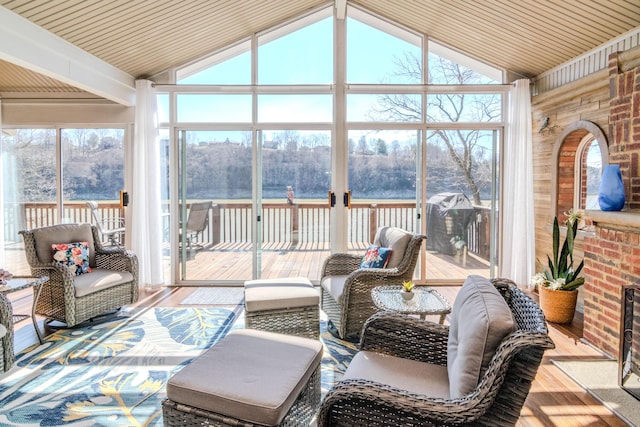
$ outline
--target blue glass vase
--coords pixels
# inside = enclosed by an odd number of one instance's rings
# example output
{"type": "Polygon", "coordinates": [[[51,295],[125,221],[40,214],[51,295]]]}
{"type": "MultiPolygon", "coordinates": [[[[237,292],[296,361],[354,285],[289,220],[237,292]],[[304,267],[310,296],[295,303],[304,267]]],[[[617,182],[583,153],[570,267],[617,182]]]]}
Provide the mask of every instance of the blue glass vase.
{"type": "Polygon", "coordinates": [[[618,164],[610,164],[605,167],[601,179],[598,195],[598,199],[601,211],[619,211],[624,207],[625,201],[625,195],[624,186],[622,180],[620,168],[618,164]]]}

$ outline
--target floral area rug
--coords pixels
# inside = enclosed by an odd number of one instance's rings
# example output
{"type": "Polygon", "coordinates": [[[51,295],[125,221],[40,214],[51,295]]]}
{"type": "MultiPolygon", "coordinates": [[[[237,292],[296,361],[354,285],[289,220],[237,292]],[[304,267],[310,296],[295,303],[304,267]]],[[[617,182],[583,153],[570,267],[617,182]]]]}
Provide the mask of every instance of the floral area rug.
{"type": "MultiPolygon", "coordinates": [[[[0,426],[162,426],[161,402],[166,397],[165,386],[171,376],[205,350],[216,343],[233,328],[244,327],[240,306],[234,311],[222,308],[153,308],[131,317],[123,317],[87,327],[59,331],[49,336],[44,344],[32,347],[18,355],[16,366],[0,377],[0,426]]],[[[326,331],[326,323],[322,322],[322,339],[324,346],[322,365],[322,386],[323,396],[339,379],[357,350],[352,344],[336,339],[326,331]]]]}
{"type": "Polygon", "coordinates": [[[230,329],[236,316],[234,311],[217,308],[156,308],[147,310],[140,314],[86,327],[58,331],[47,338],[44,344],[30,348],[18,355],[16,365],[0,379],[0,426],[162,426],[161,402],[165,396],[165,386],[169,378],[180,368],[224,336],[230,329]]]}

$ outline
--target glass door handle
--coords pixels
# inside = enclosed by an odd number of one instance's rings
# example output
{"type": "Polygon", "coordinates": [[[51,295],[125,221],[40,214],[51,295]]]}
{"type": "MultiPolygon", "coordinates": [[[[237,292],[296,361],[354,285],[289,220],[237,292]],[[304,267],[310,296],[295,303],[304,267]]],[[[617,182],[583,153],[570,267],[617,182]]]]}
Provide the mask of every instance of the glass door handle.
{"type": "Polygon", "coordinates": [[[336,199],[335,193],[333,191],[329,190],[328,193],[328,206],[329,210],[330,208],[335,207],[336,199]]]}
{"type": "Polygon", "coordinates": [[[351,191],[349,190],[343,194],[343,205],[349,209],[351,208],[351,191]]]}

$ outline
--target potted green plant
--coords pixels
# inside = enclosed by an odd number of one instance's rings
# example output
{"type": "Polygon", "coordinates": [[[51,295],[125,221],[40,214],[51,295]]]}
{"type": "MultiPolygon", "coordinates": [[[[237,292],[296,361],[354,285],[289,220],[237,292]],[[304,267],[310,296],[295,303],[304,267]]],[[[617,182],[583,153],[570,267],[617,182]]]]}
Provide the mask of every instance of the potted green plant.
{"type": "Polygon", "coordinates": [[[402,284],[402,289],[401,294],[404,299],[408,301],[408,300],[412,299],[414,295],[413,291],[414,287],[415,286],[413,282],[409,280],[410,281],[403,281],[402,284]]]}
{"type": "Polygon", "coordinates": [[[555,323],[571,323],[575,310],[578,290],[584,283],[585,279],[580,274],[584,265],[584,260],[574,269],[574,260],[573,256],[574,240],[577,233],[578,223],[581,218],[582,213],[571,210],[565,223],[567,227],[565,240],[560,247],[560,230],[558,218],[554,217],[553,232],[553,258],[548,255],[547,260],[548,268],[533,277],[532,284],[538,288],[540,299],[540,305],[548,321],[555,323]]]}

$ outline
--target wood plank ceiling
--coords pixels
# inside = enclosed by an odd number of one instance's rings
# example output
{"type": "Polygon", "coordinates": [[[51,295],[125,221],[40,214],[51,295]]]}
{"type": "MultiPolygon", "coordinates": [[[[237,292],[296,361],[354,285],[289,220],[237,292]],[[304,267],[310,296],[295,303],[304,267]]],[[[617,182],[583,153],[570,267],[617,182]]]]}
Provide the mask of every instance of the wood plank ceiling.
{"type": "MultiPolygon", "coordinates": [[[[263,30],[317,7],[327,4],[325,0],[108,0],[0,0],[0,5],[12,11],[135,77],[147,77],[198,58],[258,31],[263,30]]],[[[640,0],[539,0],[535,1],[489,0],[476,1],[458,0],[391,1],[387,0],[349,0],[351,4],[357,5],[488,63],[526,77],[533,77],[631,30],[640,26],[640,0]]],[[[71,92],[75,89],[15,65],[0,61],[0,92],[71,92]]]]}

